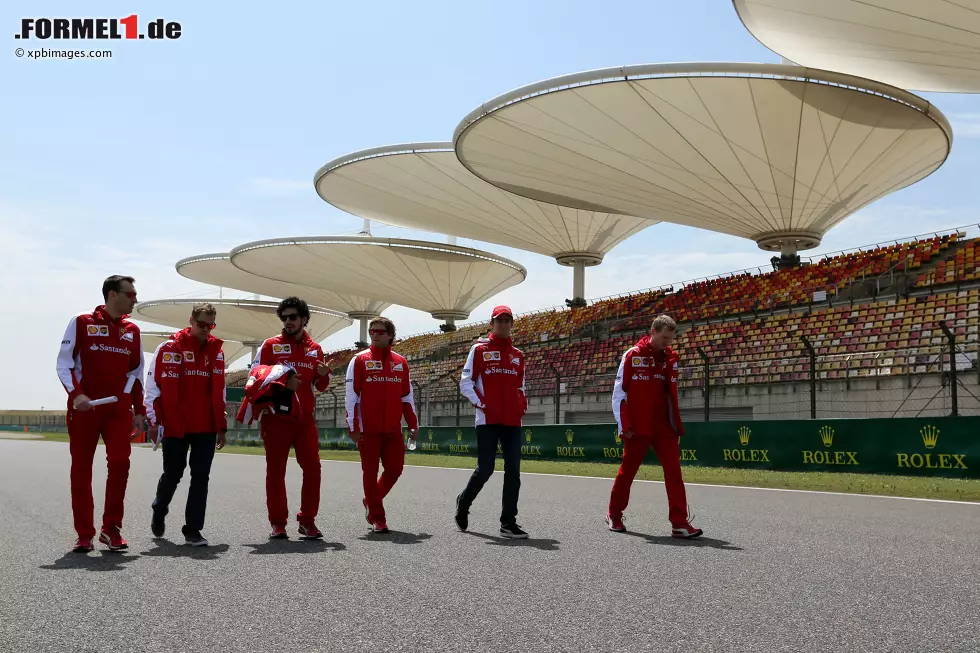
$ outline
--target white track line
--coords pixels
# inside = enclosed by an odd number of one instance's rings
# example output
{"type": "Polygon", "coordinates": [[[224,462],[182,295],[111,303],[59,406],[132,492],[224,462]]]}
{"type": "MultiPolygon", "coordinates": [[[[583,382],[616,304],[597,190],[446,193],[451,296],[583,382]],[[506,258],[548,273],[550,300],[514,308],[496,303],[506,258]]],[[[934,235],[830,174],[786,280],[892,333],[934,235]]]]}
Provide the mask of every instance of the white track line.
{"type": "MultiPolygon", "coordinates": [[[[692,486],[731,489],[783,492],[854,497],[889,499],[965,505],[980,507],[980,502],[949,500],[856,493],[849,493],[826,491],[729,485],[698,483],[689,482],[685,481],[685,486],[692,486]]],[[[528,475],[567,478],[598,480],[612,482],[612,478],[605,477],[529,472],[522,471],[521,476],[528,475]]],[[[405,463],[405,467],[413,467],[423,469],[450,470],[472,473],[472,468],[462,468],[418,465],[405,463]]],[[[360,461],[347,461],[323,459],[322,462],[360,465],[360,461]]],[[[664,481],[636,479],[634,483],[643,483],[664,484],[664,481]]],[[[229,452],[221,455],[235,455],[253,457],[258,454],[233,453],[229,452]]]]}

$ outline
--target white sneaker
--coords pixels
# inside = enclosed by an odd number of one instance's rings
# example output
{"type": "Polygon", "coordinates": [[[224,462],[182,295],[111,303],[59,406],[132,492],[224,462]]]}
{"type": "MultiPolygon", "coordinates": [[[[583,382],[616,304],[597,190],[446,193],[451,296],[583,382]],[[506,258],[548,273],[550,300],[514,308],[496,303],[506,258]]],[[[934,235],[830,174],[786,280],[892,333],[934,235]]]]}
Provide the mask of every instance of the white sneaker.
{"type": "Polygon", "coordinates": [[[672,537],[684,539],[693,539],[701,536],[703,533],[702,529],[696,528],[688,522],[682,526],[672,528],[672,537]]]}

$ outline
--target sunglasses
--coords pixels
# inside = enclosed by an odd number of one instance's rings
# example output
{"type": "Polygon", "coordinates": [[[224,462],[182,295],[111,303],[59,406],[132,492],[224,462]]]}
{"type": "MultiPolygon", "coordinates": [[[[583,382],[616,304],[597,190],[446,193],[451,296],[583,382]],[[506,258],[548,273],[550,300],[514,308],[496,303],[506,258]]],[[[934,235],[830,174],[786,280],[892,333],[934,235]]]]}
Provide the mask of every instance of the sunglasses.
{"type": "Polygon", "coordinates": [[[136,301],[137,297],[137,292],[133,291],[129,291],[131,292],[120,292],[120,294],[127,296],[130,300],[135,301],[136,301]]]}
{"type": "Polygon", "coordinates": [[[285,315],[287,314],[285,314],[280,316],[280,320],[283,322],[287,322],[287,321],[299,319],[299,315],[296,313],[292,314],[285,315]]]}
{"type": "Polygon", "coordinates": [[[197,326],[202,329],[211,330],[216,327],[216,323],[212,322],[211,323],[205,322],[199,320],[195,320],[197,326]]]}
{"type": "Polygon", "coordinates": [[[370,335],[386,335],[388,332],[384,329],[370,329],[369,332],[370,335]]]}

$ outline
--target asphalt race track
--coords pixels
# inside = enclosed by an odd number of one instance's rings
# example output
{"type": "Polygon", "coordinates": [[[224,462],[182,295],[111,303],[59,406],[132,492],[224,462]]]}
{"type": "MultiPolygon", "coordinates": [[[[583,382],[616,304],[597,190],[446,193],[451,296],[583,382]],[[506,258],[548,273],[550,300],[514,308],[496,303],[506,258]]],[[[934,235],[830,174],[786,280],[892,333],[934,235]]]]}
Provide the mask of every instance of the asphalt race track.
{"type": "MultiPolygon", "coordinates": [[[[523,475],[520,522],[533,539],[511,542],[496,537],[502,474],[495,474],[473,507],[470,533],[459,533],[452,522],[454,499],[469,473],[463,470],[408,468],[386,503],[392,535],[368,535],[360,502],[358,465],[325,461],[319,524],[327,536],[322,543],[294,540],[270,543],[264,505],[264,459],[260,456],[218,455],[212,476],[205,550],[183,546],[180,534],[187,474],[174,500],[165,540],[155,541],[149,531],[149,506],[161,465],[159,452],[134,448],[124,528],[128,553],[66,554],[74,538],[68,492],[69,455],[66,443],[2,440],[0,452],[0,651],[126,652],[187,651],[648,651],[980,651],[980,505],[696,486],[688,492],[706,539],[692,543],[670,539],[662,484],[636,483],[626,523],[632,534],[610,534],[602,522],[611,480],[523,475]]],[[[101,514],[105,467],[102,447],[95,466],[96,524],[101,514]]],[[[299,467],[291,460],[287,479],[293,515],[298,507],[299,467]]]]}

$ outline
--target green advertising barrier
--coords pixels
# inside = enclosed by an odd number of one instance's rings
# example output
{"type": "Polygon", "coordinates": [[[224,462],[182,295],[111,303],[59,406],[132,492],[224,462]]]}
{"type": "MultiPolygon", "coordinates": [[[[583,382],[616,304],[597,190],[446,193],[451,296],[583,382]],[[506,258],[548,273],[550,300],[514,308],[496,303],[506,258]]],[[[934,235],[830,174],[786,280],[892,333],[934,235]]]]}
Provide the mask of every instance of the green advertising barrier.
{"type": "MultiPolygon", "coordinates": [[[[680,440],[682,465],[794,471],[838,471],[842,472],[980,478],[980,417],[937,418],[849,419],[691,423],[685,426],[685,436],[680,440]]],[[[603,462],[619,463],[622,457],[623,444],[615,424],[526,426],[521,429],[521,452],[524,459],[603,462]]],[[[420,429],[417,449],[408,455],[427,453],[472,456],[477,454],[475,427],[433,427],[420,429]]],[[[355,451],[356,447],[343,428],[320,429],[320,448],[355,451]]],[[[230,443],[241,433],[242,443],[261,444],[257,430],[229,432],[230,443]]],[[[644,462],[657,463],[652,448],[644,462]]]]}
{"type": "Polygon", "coordinates": [[[800,471],[834,471],[858,473],[895,474],[980,478],[980,417],[943,418],[851,419],[799,421],[766,421],[693,424],[687,427],[682,446],[688,450],[689,464],[743,468],[800,471]]]}
{"type": "Polygon", "coordinates": [[[227,443],[230,445],[245,446],[255,446],[262,447],[262,442],[258,429],[249,430],[247,429],[231,429],[226,432],[227,443]]]}

